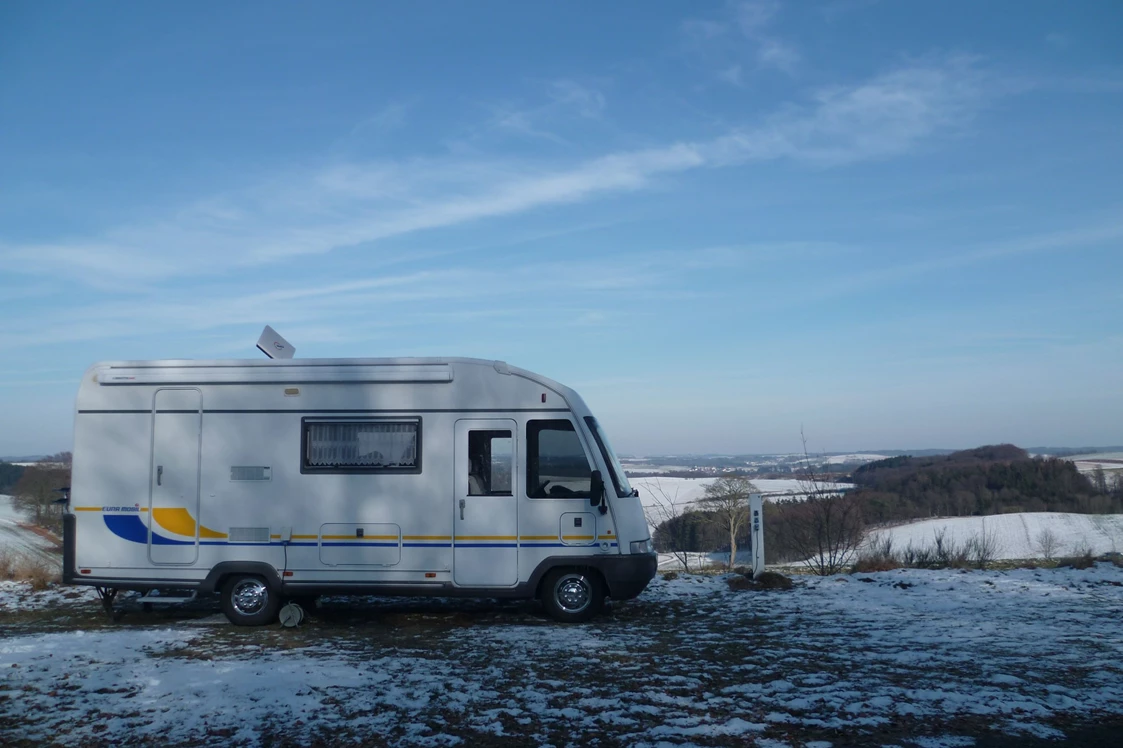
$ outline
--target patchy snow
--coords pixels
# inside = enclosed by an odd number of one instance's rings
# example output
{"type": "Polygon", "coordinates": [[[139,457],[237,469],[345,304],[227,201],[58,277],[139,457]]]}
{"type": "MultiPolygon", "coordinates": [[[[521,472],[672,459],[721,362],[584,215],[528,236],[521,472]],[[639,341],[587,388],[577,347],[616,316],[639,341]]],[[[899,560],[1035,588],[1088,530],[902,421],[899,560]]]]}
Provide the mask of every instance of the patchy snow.
{"type": "Polygon", "coordinates": [[[1086,548],[1096,555],[1112,552],[1123,552],[1123,515],[1094,515],[1048,512],[1018,513],[988,516],[933,519],[871,531],[871,535],[890,538],[896,551],[904,550],[910,543],[917,548],[934,546],[936,533],[944,532],[946,540],[961,546],[972,537],[992,536],[995,541],[996,559],[1025,559],[1042,557],[1041,534],[1047,531],[1053,534],[1056,544],[1053,556],[1077,555],[1086,548]]]}
{"type": "Polygon", "coordinates": [[[982,572],[901,570],[876,574],[799,579],[791,592],[732,592],[722,576],[682,576],[670,582],[657,578],[643,596],[586,625],[548,624],[529,606],[426,601],[382,601],[359,611],[330,602],[299,629],[198,626],[175,618],[106,625],[91,601],[83,617],[72,605],[46,634],[39,623],[0,628],[0,727],[18,742],[112,743],[123,742],[258,744],[363,741],[394,745],[469,745],[502,735],[516,743],[560,745],[595,738],[605,744],[802,744],[844,735],[849,743],[959,746],[989,732],[1063,738],[1070,727],[1123,719],[1123,632],[1123,569],[1103,562],[1088,570],[1047,569],[982,572]]]}
{"type": "Polygon", "coordinates": [[[91,587],[82,587],[55,585],[43,591],[33,591],[31,585],[26,582],[4,580],[0,582],[0,612],[23,610],[37,610],[89,603],[97,599],[95,590],[91,587]]]}
{"type": "Polygon", "coordinates": [[[53,563],[58,563],[60,550],[58,544],[25,527],[29,519],[15,507],[11,497],[7,495],[0,495],[0,552],[10,554],[17,557],[21,556],[53,563]]]}

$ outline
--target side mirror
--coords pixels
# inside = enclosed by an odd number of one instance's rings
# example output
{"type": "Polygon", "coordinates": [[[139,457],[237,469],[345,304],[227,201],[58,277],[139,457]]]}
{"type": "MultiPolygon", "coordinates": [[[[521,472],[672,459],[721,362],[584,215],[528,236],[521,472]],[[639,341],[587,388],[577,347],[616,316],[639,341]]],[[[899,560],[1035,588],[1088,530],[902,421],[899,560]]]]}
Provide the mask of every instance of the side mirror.
{"type": "Polygon", "coordinates": [[[590,505],[597,506],[603,503],[604,491],[604,483],[602,475],[599,470],[592,470],[591,477],[590,505]]]}

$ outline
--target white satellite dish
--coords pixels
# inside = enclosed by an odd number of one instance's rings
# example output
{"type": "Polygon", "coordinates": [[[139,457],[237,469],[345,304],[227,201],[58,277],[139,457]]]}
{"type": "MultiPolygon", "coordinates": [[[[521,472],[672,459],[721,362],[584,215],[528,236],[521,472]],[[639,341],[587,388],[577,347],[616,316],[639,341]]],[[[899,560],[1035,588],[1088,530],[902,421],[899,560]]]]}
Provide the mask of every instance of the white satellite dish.
{"type": "Polygon", "coordinates": [[[272,359],[290,359],[294,357],[295,349],[292,345],[276,332],[270,326],[266,325],[257,343],[257,348],[262,351],[265,355],[272,359]]]}

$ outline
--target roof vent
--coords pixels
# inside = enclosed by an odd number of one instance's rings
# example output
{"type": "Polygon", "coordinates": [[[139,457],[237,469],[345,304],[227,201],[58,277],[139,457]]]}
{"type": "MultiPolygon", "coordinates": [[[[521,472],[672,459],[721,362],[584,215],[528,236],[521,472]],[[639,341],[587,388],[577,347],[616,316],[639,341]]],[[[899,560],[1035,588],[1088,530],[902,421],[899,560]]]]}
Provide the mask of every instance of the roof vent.
{"type": "Polygon", "coordinates": [[[290,359],[294,357],[295,349],[292,345],[276,332],[270,326],[266,325],[257,343],[257,348],[262,351],[265,355],[272,359],[290,359]]]}

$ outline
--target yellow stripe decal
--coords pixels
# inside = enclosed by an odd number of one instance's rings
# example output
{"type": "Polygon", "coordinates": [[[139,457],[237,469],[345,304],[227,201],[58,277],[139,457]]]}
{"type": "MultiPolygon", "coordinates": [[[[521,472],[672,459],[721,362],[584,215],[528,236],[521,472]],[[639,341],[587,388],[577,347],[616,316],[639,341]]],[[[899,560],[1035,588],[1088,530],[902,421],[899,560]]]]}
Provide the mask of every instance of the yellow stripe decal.
{"type": "Polygon", "coordinates": [[[404,535],[402,540],[427,541],[447,541],[452,539],[451,536],[442,536],[420,535],[404,535]]]}
{"type": "Polygon", "coordinates": [[[530,541],[543,540],[555,540],[559,539],[557,535],[524,535],[519,538],[522,540],[530,541]]]}
{"type": "Polygon", "coordinates": [[[291,539],[319,539],[319,534],[293,534],[291,539]]]}
{"type": "Polygon", "coordinates": [[[362,536],[352,535],[324,535],[322,539],[329,540],[398,540],[398,535],[366,535],[362,536]]]}
{"type": "Polygon", "coordinates": [[[485,535],[473,536],[468,536],[456,536],[455,539],[461,541],[468,541],[472,540],[477,541],[516,541],[518,536],[489,536],[485,535]]]}
{"type": "Polygon", "coordinates": [[[593,540],[595,536],[589,535],[565,535],[561,537],[564,540],[593,540]]]}
{"type": "MultiPolygon", "coordinates": [[[[185,508],[153,508],[152,513],[153,519],[164,529],[183,536],[194,537],[196,528],[195,520],[185,508]]],[[[218,532],[210,529],[205,526],[199,525],[199,538],[222,539],[227,538],[227,534],[218,532]]]]}
{"type": "Polygon", "coordinates": [[[76,511],[101,511],[102,507],[74,507],[73,510],[76,511]]]}

